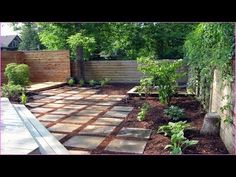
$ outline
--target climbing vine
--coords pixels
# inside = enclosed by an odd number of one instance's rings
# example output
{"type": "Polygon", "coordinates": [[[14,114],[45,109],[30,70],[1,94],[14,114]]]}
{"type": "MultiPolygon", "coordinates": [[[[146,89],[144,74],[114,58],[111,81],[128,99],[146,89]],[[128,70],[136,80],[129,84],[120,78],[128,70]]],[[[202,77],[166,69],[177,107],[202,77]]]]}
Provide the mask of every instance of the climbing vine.
{"type": "MultiPolygon", "coordinates": [[[[210,90],[213,79],[214,70],[217,69],[220,73],[220,78],[222,81],[221,87],[231,86],[234,80],[233,73],[233,67],[232,62],[234,51],[234,23],[201,23],[188,35],[184,45],[185,59],[189,67],[189,78],[188,89],[195,93],[206,109],[209,107],[210,94],[210,90]]],[[[221,111],[231,111],[233,107],[232,98],[228,95],[221,99],[227,99],[226,104],[222,106],[221,111]]],[[[233,121],[228,121],[229,117],[227,115],[227,122],[231,122],[233,121]]]]}

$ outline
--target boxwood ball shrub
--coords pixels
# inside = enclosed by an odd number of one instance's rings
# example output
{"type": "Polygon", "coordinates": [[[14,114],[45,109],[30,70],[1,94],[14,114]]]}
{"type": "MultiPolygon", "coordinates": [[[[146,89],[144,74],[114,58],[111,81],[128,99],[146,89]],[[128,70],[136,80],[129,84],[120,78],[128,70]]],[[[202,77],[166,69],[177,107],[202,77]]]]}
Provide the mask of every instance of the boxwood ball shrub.
{"type": "Polygon", "coordinates": [[[29,69],[28,65],[24,64],[21,64],[11,63],[6,66],[5,71],[4,73],[7,78],[9,83],[16,85],[18,85],[23,86],[23,87],[28,85],[29,81],[29,69]]]}
{"type": "Polygon", "coordinates": [[[10,83],[6,84],[5,83],[2,87],[2,96],[5,97],[9,98],[10,100],[17,101],[19,100],[21,94],[25,92],[25,90],[22,86],[18,85],[14,85],[10,83]]]}

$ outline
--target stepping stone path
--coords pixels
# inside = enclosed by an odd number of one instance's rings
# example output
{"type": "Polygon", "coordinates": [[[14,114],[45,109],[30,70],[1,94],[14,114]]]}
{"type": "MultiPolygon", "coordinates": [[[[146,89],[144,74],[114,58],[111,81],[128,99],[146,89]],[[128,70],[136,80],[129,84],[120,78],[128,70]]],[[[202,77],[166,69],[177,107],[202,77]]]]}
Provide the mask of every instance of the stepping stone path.
{"type": "Polygon", "coordinates": [[[59,140],[63,143],[65,147],[69,150],[71,154],[85,155],[92,154],[98,147],[103,149],[104,153],[109,152],[133,154],[143,154],[147,141],[150,137],[151,133],[149,129],[138,128],[122,127],[125,119],[133,109],[133,107],[127,106],[114,106],[127,97],[126,95],[115,95],[97,94],[98,90],[82,87],[78,88],[65,86],[60,88],[40,92],[39,94],[32,103],[26,103],[32,113],[37,116],[38,120],[59,140]]]}

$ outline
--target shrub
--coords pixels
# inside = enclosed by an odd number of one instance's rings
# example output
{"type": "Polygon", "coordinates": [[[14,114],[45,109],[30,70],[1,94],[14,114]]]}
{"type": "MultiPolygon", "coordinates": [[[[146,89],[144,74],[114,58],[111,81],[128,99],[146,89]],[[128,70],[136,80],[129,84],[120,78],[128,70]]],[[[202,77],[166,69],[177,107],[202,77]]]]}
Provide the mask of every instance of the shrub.
{"type": "Polygon", "coordinates": [[[167,109],[164,110],[165,115],[169,117],[171,119],[175,121],[177,121],[183,118],[184,116],[184,109],[179,108],[178,106],[173,106],[173,105],[171,106],[167,109]]]}
{"type": "Polygon", "coordinates": [[[147,58],[142,57],[137,59],[138,65],[138,69],[145,75],[152,80],[153,85],[158,86],[158,90],[160,102],[163,104],[170,104],[171,98],[176,91],[177,85],[177,79],[181,78],[183,75],[183,73],[177,73],[177,70],[181,68],[183,63],[182,60],[178,60],[173,62],[169,61],[158,61],[148,58],[147,58]]]}
{"type": "Polygon", "coordinates": [[[137,92],[138,90],[139,95],[141,96],[142,93],[144,93],[146,98],[149,93],[150,95],[150,93],[152,89],[153,83],[153,79],[149,77],[148,78],[144,78],[140,80],[140,87],[139,85],[137,92]]]}
{"type": "Polygon", "coordinates": [[[4,73],[8,80],[8,82],[14,85],[19,85],[24,86],[28,85],[29,81],[29,69],[28,65],[24,64],[21,64],[11,63],[6,66],[5,71],[4,73]]]}
{"type": "Polygon", "coordinates": [[[170,148],[171,152],[171,154],[176,155],[178,154],[182,154],[183,150],[190,146],[197,144],[199,142],[196,140],[188,140],[185,136],[184,138],[184,133],[185,132],[181,131],[177,133],[176,133],[171,136],[171,144],[170,144],[165,147],[165,149],[170,148]]]}
{"type": "Polygon", "coordinates": [[[150,108],[149,104],[146,103],[145,102],[141,108],[140,113],[139,111],[137,119],[140,121],[146,120],[145,119],[145,118],[150,108]]]}
{"type": "Polygon", "coordinates": [[[181,132],[179,131],[184,131],[185,129],[190,127],[190,125],[185,121],[178,121],[180,122],[172,123],[174,122],[169,122],[168,125],[164,125],[159,127],[158,132],[159,133],[164,133],[165,136],[169,136],[170,137],[174,134],[181,132]]]}
{"type": "Polygon", "coordinates": [[[89,86],[93,87],[94,86],[96,85],[96,81],[94,80],[89,80],[89,86]]]}
{"type": "Polygon", "coordinates": [[[2,93],[3,97],[6,97],[13,101],[18,101],[20,97],[21,93],[23,93],[25,91],[23,87],[19,85],[15,85],[10,83],[8,84],[4,84],[2,87],[2,93]]]}
{"type": "Polygon", "coordinates": [[[69,86],[73,86],[75,84],[75,80],[72,78],[70,78],[67,82],[67,83],[69,86]]]}
{"type": "Polygon", "coordinates": [[[21,98],[21,103],[25,105],[27,102],[28,98],[25,93],[22,93],[21,98]]]}
{"type": "Polygon", "coordinates": [[[110,81],[112,79],[106,78],[104,78],[104,79],[100,81],[101,86],[103,86],[107,85],[110,81]]]}
{"type": "Polygon", "coordinates": [[[84,86],[85,85],[85,81],[82,79],[80,79],[79,82],[80,86],[84,86]]]}

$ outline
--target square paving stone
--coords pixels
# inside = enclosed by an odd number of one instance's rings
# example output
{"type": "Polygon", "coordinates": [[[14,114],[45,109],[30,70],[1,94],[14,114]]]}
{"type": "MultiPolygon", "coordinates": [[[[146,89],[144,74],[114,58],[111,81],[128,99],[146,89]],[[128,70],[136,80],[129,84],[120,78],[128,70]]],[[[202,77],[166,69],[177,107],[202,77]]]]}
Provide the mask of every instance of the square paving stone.
{"type": "Polygon", "coordinates": [[[54,108],[58,108],[64,106],[64,104],[63,104],[50,103],[45,105],[42,107],[54,108]]]}
{"type": "Polygon", "coordinates": [[[72,96],[72,94],[66,93],[62,93],[55,95],[58,96],[63,97],[72,96]]]}
{"type": "Polygon", "coordinates": [[[102,100],[104,101],[98,101],[100,102],[96,103],[96,105],[101,106],[112,106],[118,103],[114,101],[106,101],[102,100]]]}
{"type": "Polygon", "coordinates": [[[142,138],[146,138],[148,139],[150,137],[151,131],[150,129],[136,128],[131,128],[123,127],[120,131],[117,136],[120,137],[129,137],[142,138]]]}
{"type": "Polygon", "coordinates": [[[97,106],[93,105],[95,106],[90,106],[85,109],[88,110],[94,110],[103,111],[109,108],[111,106],[97,106]]]}
{"type": "Polygon", "coordinates": [[[53,114],[59,114],[68,115],[73,113],[77,111],[78,110],[72,109],[60,108],[55,111],[51,112],[53,114]]]}
{"type": "Polygon", "coordinates": [[[53,96],[57,94],[58,93],[52,92],[40,92],[40,95],[45,96],[53,96]]]}
{"type": "Polygon", "coordinates": [[[90,152],[86,151],[76,150],[69,150],[69,153],[73,155],[90,155],[90,152]]]}
{"type": "Polygon", "coordinates": [[[72,91],[67,91],[64,93],[69,94],[77,94],[81,92],[79,91],[74,90],[72,91]]]}
{"type": "Polygon", "coordinates": [[[112,118],[99,118],[92,124],[105,125],[111,125],[116,126],[120,124],[123,120],[122,119],[112,118]]]}
{"type": "Polygon", "coordinates": [[[94,103],[95,102],[93,102],[86,100],[78,100],[76,101],[72,104],[85,105],[90,105],[94,103]]]}
{"type": "Polygon", "coordinates": [[[59,100],[64,98],[65,97],[54,95],[56,96],[52,96],[48,97],[48,99],[52,99],[59,100]]]}
{"type": "Polygon", "coordinates": [[[81,96],[72,96],[64,98],[64,100],[78,100],[84,98],[81,96]]]}
{"type": "Polygon", "coordinates": [[[117,126],[110,126],[94,125],[88,125],[88,126],[84,128],[84,129],[79,132],[79,134],[83,134],[98,135],[102,135],[106,136],[110,134],[114,129],[117,126]]]}
{"type": "Polygon", "coordinates": [[[35,103],[51,103],[57,100],[53,99],[43,98],[45,99],[42,99],[34,100],[35,103]]]}
{"type": "Polygon", "coordinates": [[[57,123],[57,124],[52,126],[48,128],[49,131],[64,132],[71,132],[80,127],[82,125],[67,124],[61,123],[57,123]]]}
{"type": "Polygon", "coordinates": [[[117,152],[132,153],[138,154],[142,154],[145,148],[147,142],[145,141],[141,141],[127,140],[115,139],[113,140],[112,140],[106,148],[105,150],[117,152]]]}
{"type": "Polygon", "coordinates": [[[115,106],[110,110],[113,111],[118,111],[129,112],[133,110],[133,107],[123,106],[115,106]]]}
{"type": "Polygon", "coordinates": [[[78,115],[83,115],[92,116],[96,116],[102,112],[103,111],[93,110],[89,110],[85,109],[81,111],[75,114],[78,115]]]}
{"type": "Polygon", "coordinates": [[[66,134],[56,133],[51,133],[57,138],[55,139],[60,140],[66,136],[66,134]]]}
{"type": "Polygon", "coordinates": [[[77,123],[82,123],[80,124],[86,123],[92,119],[94,118],[92,117],[86,116],[82,116],[74,115],[72,116],[71,116],[62,121],[62,122],[77,123]]]}
{"type": "Polygon", "coordinates": [[[41,99],[47,97],[43,95],[35,95],[31,97],[36,100],[37,99],[41,99]]]}
{"type": "Polygon", "coordinates": [[[46,104],[47,103],[37,103],[31,102],[33,103],[27,103],[26,105],[32,108],[38,107],[46,104]]]}
{"type": "Polygon", "coordinates": [[[126,98],[128,96],[126,95],[110,95],[107,97],[112,98],[126,98]]]}
{"type": "Polygon", "coordinates": [[[50,122],[46,122],[40,121],[40,123],[46,127],[47,126],[52,123],[50,122]]]}
{"type": "Polygon", "coordinates": [[[66,106],[63,108],[75,109],[77,110],[80,109],[84,108],[88,105],[81,105],[71,104],[66,106]]]}
{"type": "Polygon", "coordinates": [[[61,99],[63,100],[59,100],[54,103],[58,104],[70,104],[74,102],[74,100],[67,100],[61,99]]]}
{"type": "Polygon", "coordinates": [[[71,147],[75,147],[89,149],[94,149],[106,138],[102,137],[88,136],[74,136],[64,143],[65,146],[71,147]]]}
{"type": "Polygon", "coordinates": [[[31,109],[30,108],[30,112],[35,113],[46,113],[53,110],[52,108],[48,108],[39,107],[31,109]]]}
{"type": "Polygon", "coordinates": [[[128,116],[129,112],[117,111],[109,111],[103,116],[106,117],[113,117],[122,118],[126,118],[128,116]]]}
{"type": "Polygon", "coordinates": [[[123,98],[110,97],[106,98],[103,99],[106,101],[121,101],[122,99],[123,98]]]}
{"type": "Polygon", "coordinates": [[[38,118],[39,120],[48,121],[56,121],[66,116],[64,115],[59,115],[51,114],[47,114],[45,115],[44,115],[38,118]]]}

